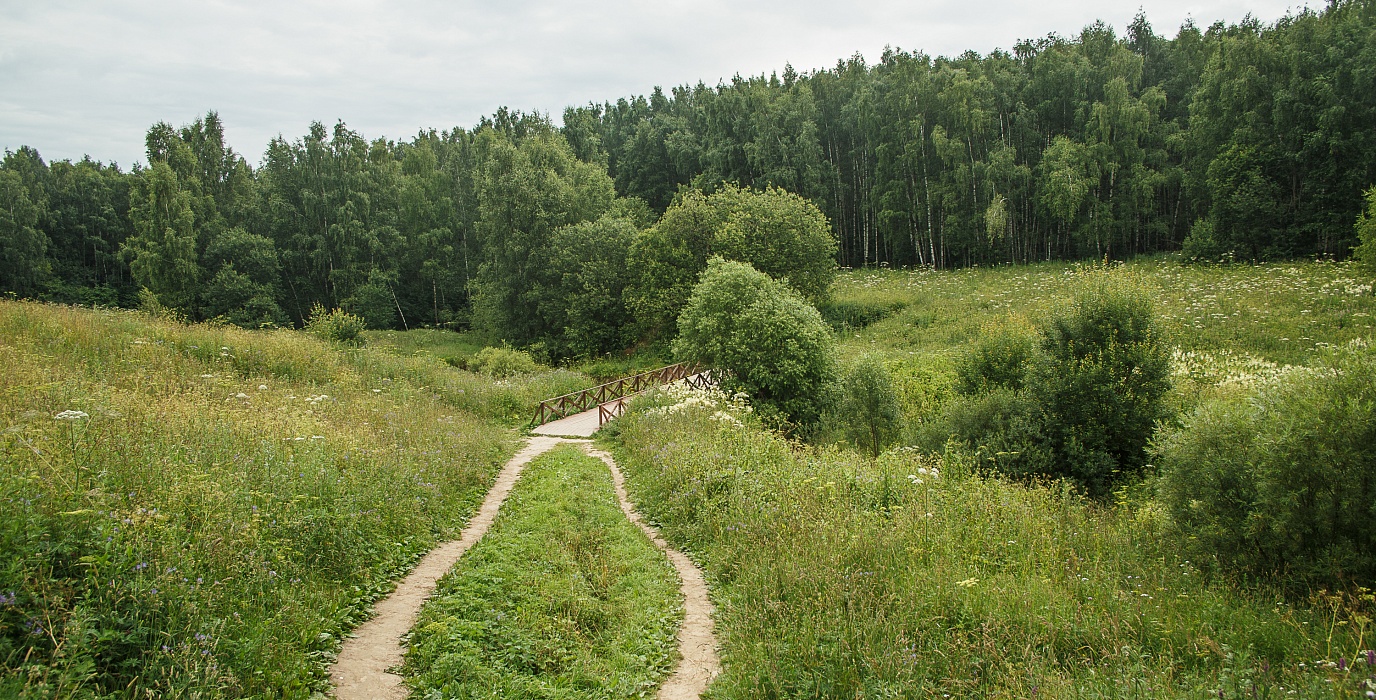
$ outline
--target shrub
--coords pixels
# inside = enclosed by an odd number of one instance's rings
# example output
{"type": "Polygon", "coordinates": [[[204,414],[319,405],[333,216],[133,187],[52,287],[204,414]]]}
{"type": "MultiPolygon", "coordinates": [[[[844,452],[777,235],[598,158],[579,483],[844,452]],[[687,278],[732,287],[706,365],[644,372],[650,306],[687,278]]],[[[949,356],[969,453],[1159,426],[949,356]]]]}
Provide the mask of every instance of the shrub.
{"type": "Polygon", "coordinates": [[[818,418],[823,396],[834,380],[833,337],[818,311],[793,290],[747,264],[714,258],[708,265],[678,321],[680,335],[673,346],[675,356],[682,360],[699,362],[727,372],[722,384],[729,390],[746,392],[761,415],[797,425],[812,425],[818,418]]]}
{"type": "Polygon", "coordinates": [[[366,341],[362,335],[366,325],[362,318],[339,309],[328,311],[318,302],[312,306],[310,317],[305,326],[305,330],[325,340],[351,345],[361,346],[366,341]]]}
{"type": "Polygon", "coordinates": [[[1091,270],[1069,308],[1052,317],[1040,330],[1039,352],[1026,377],[1027,405],[1051,461],[1034,470],[1075,479],[1092,495],[1105,495],[1119,476],[1140,470],[1146,460],[1146,448],[1156,422],[1165,416],[1165,395],[1169,388],[1169,356],[1156,327],[1150,294],[1143,282],[1126,270],[1114,267],[1091,270]]]}
{"type": "Polygon", "coordinates": [[[518,375],[532,373],[540,368],[529,353],[504,347],[485,347],[473,356],[468,362],[468,370],[496,378],[507,378],[518,375]]]}
{"type": "Polygon", "coordinates": [[[957,365],[957,388],[962,394],[973,395],[995,388],[1021,389],[1026,371],[1035,349],[1033,335],[1025,328],[1000,325],[985,327],[969,352],[962,356],[957,365]]]}
{"type": "Polygon", "coordinates": [[[1372,187],[1366,191],[1364,195],[1366,204],[1364,211],[1360,213],[1355,226],[1359,242],[1358,246],[1354,251],[1354,256],[1368,273],[1376,274],[1376,187],[1372,187]]]}
{"type": "Polygon", "coordinates": [[[840,417],[845,426],[848,439],[876,457],[899,437],[901,430],[901,407],[890,373],[877,355],[868,354],[861,357],[844,377],[841,388],[840,417]]]}
{"type": "Polygon", "coordinates": [[[1251,397],[1227,399],[1201,406],[1180,428],[1163,434],[1154,447],[1163,470],[1158,489],[1190,549],[1235,571],[1262,575],[1289,574],[1298,582],[1330,584],[1347,578],[1367,585],[1376,580],[1376,438],[1376,354],[1365,342],[1334,352],[1316,367],[1291,370],[1264,384],[1251,397]]]}

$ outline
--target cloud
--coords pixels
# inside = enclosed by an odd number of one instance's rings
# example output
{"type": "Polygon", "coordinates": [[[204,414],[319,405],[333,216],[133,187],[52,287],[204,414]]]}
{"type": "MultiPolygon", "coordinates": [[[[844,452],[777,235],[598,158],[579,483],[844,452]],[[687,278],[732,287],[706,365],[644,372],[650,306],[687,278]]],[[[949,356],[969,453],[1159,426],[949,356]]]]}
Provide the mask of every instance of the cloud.
{"type": "MultiPolygon", "coordinates": [[[[143,133],[156,120],[181,125],[212,109],[221,112],[231,144],[255,163],[273,136],[299,137],[311,122],[343,120],[369,137],[408,138],[420,129],[469,126],[501,105],[559,115],[564,107],[647,93],[655,86],[705,83],[780,70],[787,61],[801,72],[828,67],[858,52],[874,61],[886,45],[940,56],[1010,47],[1018,40],[1052,33],[1071,34],[1100,17],[1121,30],[1138,10],[1138,0],[1094,3],[993,1],[977,3],[955,1],[839,3],[815,0],[748,2],[721,0],[633,2],[519,0],[504,2],[404,0],[396,3],[370,0],[204,2],[67,0],[38,3],[0,0],[0,148],[34,145],[48,159],[91,157],[128,164],[142,159],[143,133]]],[[[1163,0],[1146,9],[1158,32],[1169,35],[1190,15],[1203,26],[1217,20],[1238,21],[1249,11],[1267,22],[1282,16],[1292,5],[1277,0],[1200,2],[1163,0]]]]}

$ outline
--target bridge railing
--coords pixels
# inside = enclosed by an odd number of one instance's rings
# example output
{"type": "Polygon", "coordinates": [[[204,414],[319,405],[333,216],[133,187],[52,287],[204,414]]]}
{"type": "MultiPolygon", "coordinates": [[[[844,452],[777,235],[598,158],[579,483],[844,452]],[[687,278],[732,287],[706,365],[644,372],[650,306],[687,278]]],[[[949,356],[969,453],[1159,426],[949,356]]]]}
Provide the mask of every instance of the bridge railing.
{"type": "MultiPolygon", "coordinates": [[[[599,415],[599,428],[608,422],[624,414],[625,409],[629,395],[618,399],[598,405],[599,415]]],[[[707,370],[690,374],[681,378],[688,386],[698,389],[704,389],[715,385],[715,380],[711,371],[707,370]]]]}
{"type": "Polygon", "coordinates": [[[613,402],[621,404],[618,400],[653,387],[692,377],[703,371],[696,363],[677,363],[672,365],[622,378],[580,391],[549,399],[540,402],[531,421],[531,427],[537,427],[546,423],[613,402]]]}

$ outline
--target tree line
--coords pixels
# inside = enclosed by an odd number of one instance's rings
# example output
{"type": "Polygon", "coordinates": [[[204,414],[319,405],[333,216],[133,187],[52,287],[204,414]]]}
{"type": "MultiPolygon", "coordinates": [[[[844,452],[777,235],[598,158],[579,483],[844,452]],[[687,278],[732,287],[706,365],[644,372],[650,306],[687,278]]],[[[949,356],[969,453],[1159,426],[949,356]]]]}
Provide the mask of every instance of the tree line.
{"type": "Polygon", "coordinates": [[[197,319],[216,318],[246,326],[304,324],[315,306],[349,309],[375,327],[476,326],[519,345],[536,345],[553,357],[609,351],[666,335],[709,256],[720,255],[790,279],[808,297],[826,273],[812,261],[822,249],[841,265],[956,266],[1134,255],[1183,249],[1189,257],[1250,259],[1349,254],[1362,193],[1376,178],[1376,0],[1343,0],[1266,25],[1249,18],[1235,25],[1183,26],[1174,38],[1161,37],[1140,14],[1123,36],[1099,22],[1072,36],[1020,42],[1011,52],[941,58],[891,48],[872,66],[857,55],[829,70],[743,78],[565,110],[562,128],[543,115],[500,110],[470,129],[427,130],[406,141],[367,138],[344,125],[313,124],[303,138],[274,138],[256,168],[229,146],[215,112],[180,128],[159,122],[146,133],[147,163],[128,170],[93,160],[47,162],[30,146],[8,153],[0,165],[0,289],[22,296],[85,304],[130,305],[151,301],[197,319]],[[811,235],[818,224],[830,233],[826,246],[811,235]]]}

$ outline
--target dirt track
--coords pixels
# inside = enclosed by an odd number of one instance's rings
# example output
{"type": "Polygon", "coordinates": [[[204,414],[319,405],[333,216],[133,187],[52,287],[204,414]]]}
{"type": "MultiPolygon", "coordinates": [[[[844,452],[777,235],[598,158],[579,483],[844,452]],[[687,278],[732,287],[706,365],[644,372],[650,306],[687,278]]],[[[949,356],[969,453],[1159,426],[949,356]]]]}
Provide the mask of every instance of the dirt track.
{"type": "Polygon", "coordinates": [[[670,559],[682,581],[685,615],[678,637],[681,660],[673,675],[663,684],[657,696],[662,700],[686,700],[698,697],[720,670],[713,631],[712,608],[701,572],[685,555],[672,549],[636,513],[624,490],[624,479],[611,456],[593,448],[589,441],[534,436],[501,470],[476,515],[457,539],[437,546],[398,585],[394,592],[374,607],[375,617],[358,627],[352,636],[346,639],[330,674],[335,696],[341,700],[398,700],[408,697],[400,676],[388,671],[403,662],[402,637],[410,631],[423,604],[433,592],[439,578],[449,571],[468,549],[485,535],[528,461],[563,442],[580,444],[585,452],[607,464],[612,474],[617,497],[623,511],[670,559]]]}

